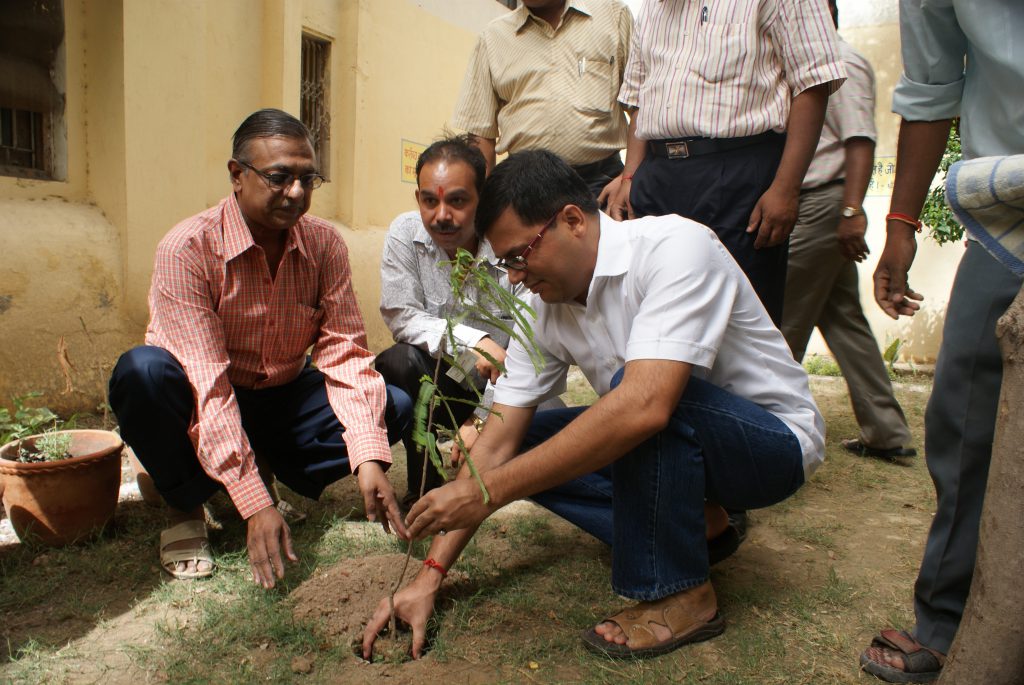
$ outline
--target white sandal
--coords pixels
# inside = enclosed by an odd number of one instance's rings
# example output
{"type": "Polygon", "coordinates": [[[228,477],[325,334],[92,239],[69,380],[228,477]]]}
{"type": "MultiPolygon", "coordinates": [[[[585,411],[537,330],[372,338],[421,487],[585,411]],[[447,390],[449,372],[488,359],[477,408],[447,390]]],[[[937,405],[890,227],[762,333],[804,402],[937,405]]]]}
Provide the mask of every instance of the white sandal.
{"type": "Polygon", "coordinates": [[[212,575],[214,566],[214,561],[209,543],[207,530],[204,521],[188,520],[163,530],[160,535],[160,562],[164,571],[177,579],[191,579],[208,577],[212,575]],[[199,571],[177,571],[177,563],[193,561],[197,564],[203,560],[211,565],[211,569],[199,571]],[[191,547],[183,549],[167,550],[167,546],[180,541],[190,539],[201,539],[191,547]]]}

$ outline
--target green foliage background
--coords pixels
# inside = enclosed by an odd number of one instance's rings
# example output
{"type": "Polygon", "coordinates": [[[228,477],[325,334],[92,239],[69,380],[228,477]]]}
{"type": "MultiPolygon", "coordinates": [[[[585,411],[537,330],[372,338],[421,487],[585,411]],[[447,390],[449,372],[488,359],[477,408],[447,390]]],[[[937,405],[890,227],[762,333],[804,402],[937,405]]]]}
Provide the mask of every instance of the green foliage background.
{"type": "Polygon", "coordinates": [[[945,178],[950,166],[961,159],[961,144],[959,130],[959,120],[954,120],[950,130],[945,151],[940,162],[938,172],[941,176],[941,183],[930,191],[926,199],[920,219],[930,230],[929,236],[940,245],[947,243],[961,241],[964,236],[964,230],[949,207],[945,195],[945,178]]]}

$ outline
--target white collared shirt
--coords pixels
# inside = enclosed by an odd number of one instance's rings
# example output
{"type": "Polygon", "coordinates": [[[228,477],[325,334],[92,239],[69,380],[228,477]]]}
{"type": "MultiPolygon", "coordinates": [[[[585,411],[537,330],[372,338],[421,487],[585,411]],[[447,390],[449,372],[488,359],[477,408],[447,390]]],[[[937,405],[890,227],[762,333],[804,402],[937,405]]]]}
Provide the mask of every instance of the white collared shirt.
{"type": "Polygon", "coordinates": [[[599,395],[609,393],[612,376],[629,360],[646,359],[682,361],[693,365],[693,374],[762,407],[783,421],[799,438],[807,478],[824,459],[824,422],[810,393],[806,371],[795,362],[785,340],[770,319],[744,274],[712,231],[701,224],[673,215],[618,223],[602,213],[598,256],[585,307],[575,302],[549,304],[532,295],[530,302],[537,312],[533,334],[545,357],[545,367],[537,375],[524,348],[513,339],[506,361],[508,375],[497,382],[494,402],[519,407],[533,406],[564,391],[569,365],[577,364],[599,395]]]}

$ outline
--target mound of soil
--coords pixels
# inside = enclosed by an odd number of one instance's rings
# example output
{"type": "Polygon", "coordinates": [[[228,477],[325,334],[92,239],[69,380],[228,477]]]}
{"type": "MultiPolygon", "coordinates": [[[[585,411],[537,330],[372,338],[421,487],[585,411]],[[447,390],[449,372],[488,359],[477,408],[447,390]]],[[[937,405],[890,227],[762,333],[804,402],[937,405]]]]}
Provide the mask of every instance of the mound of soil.
{"type": "MultiPolygon", "coordinates": [[[[405,554],[396,553],[347,559],[330,567],[320,570],[292,592],[291,597],[294,603],[293,616],[299,620],[317,625],[322,635],[333,642],[350,642],[361,635],[364,627],[379,603],[391,590],[405,559],[405,554]]],[[[412,558],[406,580],[414,576],[421,562],[412,558]]]]}

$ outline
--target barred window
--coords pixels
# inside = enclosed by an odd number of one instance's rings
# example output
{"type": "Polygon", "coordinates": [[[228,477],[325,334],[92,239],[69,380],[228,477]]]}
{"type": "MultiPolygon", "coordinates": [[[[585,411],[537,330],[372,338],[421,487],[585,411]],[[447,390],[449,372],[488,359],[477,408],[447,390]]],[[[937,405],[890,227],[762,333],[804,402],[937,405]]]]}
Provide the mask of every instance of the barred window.
{"type": "Polygon", "coordinates": [[[66,136],[64,120],[64,84],[65,74],[63,1],[59,0],[4,0],[0,18],[0,175],[30,178],[62,180],[65,176],[66,162],[66,136]]]}
{"type": "Polygon", "coordinates": [[[301,93],[300,118],[312,133],[320,173],[329,179],[330,149],[330,111],[329,107],[330,65],[330,42],[303,33],[301,55],[301,93]]]}

